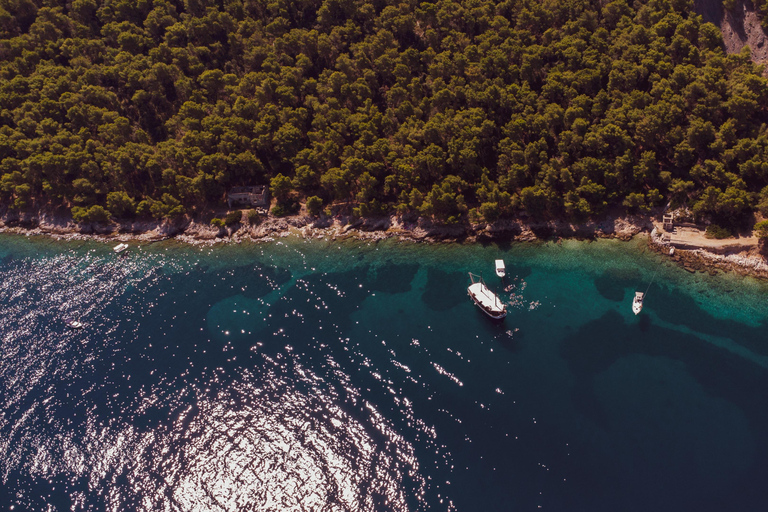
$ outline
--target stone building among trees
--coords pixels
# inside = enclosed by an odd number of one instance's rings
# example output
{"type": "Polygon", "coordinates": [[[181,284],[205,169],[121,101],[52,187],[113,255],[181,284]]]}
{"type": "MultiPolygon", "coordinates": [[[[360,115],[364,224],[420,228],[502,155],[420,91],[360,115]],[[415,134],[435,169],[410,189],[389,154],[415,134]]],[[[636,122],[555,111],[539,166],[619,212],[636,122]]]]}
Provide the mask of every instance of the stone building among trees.
{"type": "Polygon", "coordinates": [[[267,208],[269,204],[268,189],[266,186],[248,186],[234,187],[230,189],[227,195],[227,199],[229,207],[240,206],[260,207],[267,208]]]}

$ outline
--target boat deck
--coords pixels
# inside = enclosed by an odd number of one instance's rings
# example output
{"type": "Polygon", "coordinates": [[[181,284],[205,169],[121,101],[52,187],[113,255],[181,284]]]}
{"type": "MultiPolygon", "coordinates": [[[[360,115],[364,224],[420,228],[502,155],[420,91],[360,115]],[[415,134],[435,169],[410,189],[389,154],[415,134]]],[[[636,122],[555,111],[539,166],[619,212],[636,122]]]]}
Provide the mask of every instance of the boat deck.
{"type": "Polygon", "coordinates": [[[504,305],[500,302],[495,294],[482,283],[478,282],[469,286],[469,292],[481,306],[491,312],[497,313],[501,313],[505,311],[504,305]]]}

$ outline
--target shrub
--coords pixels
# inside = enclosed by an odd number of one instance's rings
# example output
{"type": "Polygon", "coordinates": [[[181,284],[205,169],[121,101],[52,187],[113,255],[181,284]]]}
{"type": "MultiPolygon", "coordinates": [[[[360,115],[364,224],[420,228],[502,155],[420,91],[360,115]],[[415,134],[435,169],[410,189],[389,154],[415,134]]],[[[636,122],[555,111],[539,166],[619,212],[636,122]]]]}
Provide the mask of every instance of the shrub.
{"type": "Polygon", "coordinates": [[[225,227],[225,220],[220,218],[215,218],[211,219],[210,223],[212,226],[221,228],[225,227]]]}
{"type": "Polygon", "coordinates": [[[497,202],[486,202],[481,204],[480,208],[477,210],[487,222],[492,223],[499,219],[501,214],[499,206],[497,202]]]}
{"type": "Polygon", "coordinates": [[[71,211],[73,220],[78,223],[89,222],[108,222],[110,219],[110,213],[101,206],[95,205],[88,208],[75,206],[71,211]]]}
{"type": "Polygon", "coordinates": [[[136,214],[142,217],[147,217],[151,216],[151,207],[153,202],[154,201],[150,198],[139,202],[136,208],[136,214]]]}
{"type": "Polygon", "coordinates": [[[712,224],[707,227],[705,234],[705,237],[711,239],[723,239],[728,238],[732,236],[729,230],[716,224],[712,224]]]}
{"type": "Polygon", "coordinates": [[[768,239],[768,220],[764,220],[755,224],[753,229],[758,238],[763,239],[768,239]]]}
{"type": "Polygon", "coordinates": [[[230,226],[239,223],[242,219],[242,214],[240,210],[236,210],[234,211],[228,212],[224,220],[225,226],[230,226]]]}
{"type": "Polygon", "coordinates": [[[270,180],[270,193],[276,198],[278,202],[283,203],[288,200],[292,187],[292,183],[290,179],[282,174],[279,174],[270,180]]]}
{"type": "Polygon", "coordinates": [[[318,216],[322,210],[322,206],[323,202],[321,198],[317,196],[312,196],[307,199],[306,203],[307,211],[313,216],[318,216]]]}
{"type": "Polygon", "coordinates": [[[124,191],[109,192],[106,199],[107,203],[107,208],[114,217],[131,217],[135,212],[135,201],[124,191]]]}
{"type": "Polygon", "coordinates": [[[256,225],[260,224],[262,219],[261,216],[257,210],[252,209],[250,210],[249,210],[247,214],[247,219],[250,225],[256,225]]]}
{"type": "Polygon", "coordinates": [[[300,208],[300,204],[296,201],[290,201],[283,203],[278,203],[272,208],[271,213],[275,216],[279,217],[294,214],[298,212],[300,208]]]}
{"type": "Polygon", "coordinates": [[[288,213],[285,207],[281,204],[276,204],[271,210],[272,215],[276,216],[277,217],[281,217],[287,215],[288,213]]]}
{"type": "Polygon", "coordinates": [[[135,210],[136,214],[143,217],[150,217],[157,220],[164,219],[175,219],[185,214],[186,210],[179,200],[168,194],[164,194],[161,201],[148,198],[138,203],[135,210]]]}
{"type": "Polygon", "coordinates": [[[630,193],[624,200],[622,204],[626,207],[628,211],[633,212],[639,211],[648,213],[650,210],[646,202],[646,197],[641,193],[630,193]]]}

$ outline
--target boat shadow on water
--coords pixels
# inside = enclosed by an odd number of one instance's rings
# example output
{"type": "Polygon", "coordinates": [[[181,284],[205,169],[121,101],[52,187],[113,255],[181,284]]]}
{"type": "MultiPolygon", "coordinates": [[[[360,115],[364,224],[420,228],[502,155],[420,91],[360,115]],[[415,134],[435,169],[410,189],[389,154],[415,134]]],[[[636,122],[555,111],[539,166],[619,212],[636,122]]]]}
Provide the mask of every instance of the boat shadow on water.
{"type": "Polygon", "coordinates": [[[653,324],[649,316],[647,315],[641,315],[638,319],[638,324],[639,330],[643,333],[649,332],[653,324]]]}

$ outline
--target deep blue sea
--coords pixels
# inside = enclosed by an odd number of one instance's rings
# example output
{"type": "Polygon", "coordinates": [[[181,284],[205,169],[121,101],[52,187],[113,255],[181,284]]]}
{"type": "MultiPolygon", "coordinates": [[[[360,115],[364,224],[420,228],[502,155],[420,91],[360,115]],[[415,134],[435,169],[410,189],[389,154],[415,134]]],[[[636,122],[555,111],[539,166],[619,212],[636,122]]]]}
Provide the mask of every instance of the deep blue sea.
{"type": "Polygon", "coordinates": [[[171,241],[132,245],[125,258],[113,253],[112,244],[2,235],[0,249],[0,510],[29,511],[611,511],[766,511],[768,501],[768,284],[731,274],[691,274],[644,248],[644,240],[487,245],[309,240],[290,237],[268,242],[195,247],[171,241]],[[478,274],[509,303],[509,314],[502,324],[488,319],[467,297],[468,271],[478,274]],[[630,311],[634,291],[649,290],[640,316],[630,311]],[[495,258],[506,260],[507,277],[503,282],[492,272],[495,258]],[[82,330],[68,329],[63,319],[72,316],[86,324],[82,330]]]}

